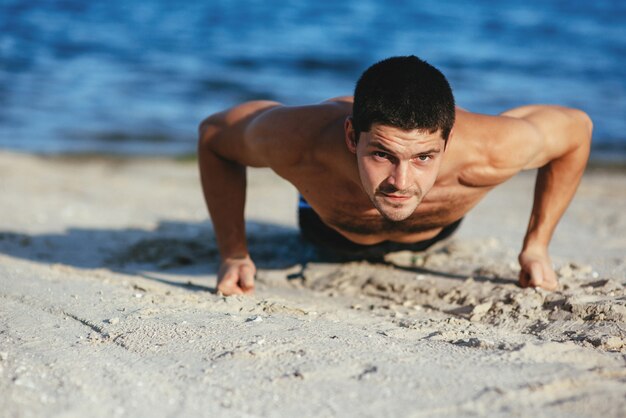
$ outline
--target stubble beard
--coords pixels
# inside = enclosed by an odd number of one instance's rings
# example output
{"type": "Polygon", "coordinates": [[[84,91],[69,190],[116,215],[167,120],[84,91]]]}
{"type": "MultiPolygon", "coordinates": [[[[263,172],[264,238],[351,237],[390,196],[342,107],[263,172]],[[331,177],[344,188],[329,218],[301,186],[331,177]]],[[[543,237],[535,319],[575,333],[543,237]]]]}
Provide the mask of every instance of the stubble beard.
{"type": "Polygon", "coordinates": [[[415,211],[421,200],[421,191],[417,190],[409,193],[394,191],[383,191],[379,189],[375,191],[374,195],[371,198],[372,203],[383,217],[387,220],[393,222],[400,222],[409,218],[415,211]],[[394,193],[411,197],[409,200],[402,202],[395,203],[385,198],[384,193],[394,193]]]}

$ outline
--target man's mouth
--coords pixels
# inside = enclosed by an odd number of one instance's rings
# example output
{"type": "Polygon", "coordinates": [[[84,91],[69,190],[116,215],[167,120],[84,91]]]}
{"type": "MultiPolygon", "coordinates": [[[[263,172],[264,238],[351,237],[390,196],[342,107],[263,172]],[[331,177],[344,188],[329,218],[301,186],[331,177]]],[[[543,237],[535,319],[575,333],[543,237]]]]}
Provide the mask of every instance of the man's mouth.
{"type": "Polygon", "coordinates": [[[385,193],[381,193],[381,195],[390,200],[400,202],[400,201],[404,201],[409,199],[414,196],[412,195],[392,194],[385,193]]]}

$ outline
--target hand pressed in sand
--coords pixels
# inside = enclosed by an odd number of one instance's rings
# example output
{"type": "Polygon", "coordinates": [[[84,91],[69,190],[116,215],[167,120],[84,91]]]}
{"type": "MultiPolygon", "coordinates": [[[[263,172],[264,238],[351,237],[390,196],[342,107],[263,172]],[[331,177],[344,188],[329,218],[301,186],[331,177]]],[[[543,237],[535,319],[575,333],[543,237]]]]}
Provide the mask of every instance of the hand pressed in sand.
{"type": "Polygon", "coordinates": [[[217,291],[226,296],[240,294],[250,294],[254,292],[254,278],[256,271],[256,266],[249,256],[239,258],[226,258],[221,264],[218,274],[217,291]]]}
{"type": "Polygon", "coordinates": [[[548,254],[547,249],[536,248],[523,250],[519,257],[519,261],[521,268],[519,276],[519,282],[522,287],[540,287],[547,290],[553,291],[558,288],[558,281],[548,254]]]}

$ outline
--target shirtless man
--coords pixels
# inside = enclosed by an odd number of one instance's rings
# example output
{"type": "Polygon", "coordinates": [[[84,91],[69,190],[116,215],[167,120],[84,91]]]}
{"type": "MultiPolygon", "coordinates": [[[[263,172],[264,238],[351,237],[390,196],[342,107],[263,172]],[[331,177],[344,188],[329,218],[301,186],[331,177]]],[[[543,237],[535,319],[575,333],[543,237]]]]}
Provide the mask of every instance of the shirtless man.
{"type": "Polygon", "coordinates": [[[576,191],[588,159],[592,129],[591,119],[582,111],[557,106],[533,105],[514,108],[496,116],[477,114],[455,107],[453,95],[446,79],[437,69],[414,56],[389,58],[368,68],[357,83],[353,97],[335,98],[316,105],[291,107],[268,101],[248,102],[209,117],[200,124],[199,161],[203,191],[214,227],[221,259],[217,289],[225,295],[249,293],[254,289],[255,266],[248,253],[244,222],[246,167],[269,167],[296,187],[303,196],[300,223],[304,236],[321,245],[329,245],[366,255],[385,249],[424,249],[434,242],[451,234],[462,218],[490,190],[523,170],[538,169],[532,212],[520,255],[519,285],[555,290],[558,284],[548,252],[548,246],[556,226],[576,191]]]}

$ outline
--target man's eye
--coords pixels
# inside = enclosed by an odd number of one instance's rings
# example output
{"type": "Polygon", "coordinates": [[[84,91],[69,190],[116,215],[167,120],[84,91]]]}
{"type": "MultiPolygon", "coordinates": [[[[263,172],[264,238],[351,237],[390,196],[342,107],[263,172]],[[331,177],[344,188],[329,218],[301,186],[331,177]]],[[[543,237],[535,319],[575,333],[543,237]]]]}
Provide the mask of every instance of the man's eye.
{"type": "Polygon", "coordinates": [[[378,152],[374,152],[372,155],[378,159],[388,159],[388,154],[384,152],[381,152],[377,151],[378,152]]]}
{"type": "Polygon", "coordinates": [[[420,155],[417,157],[419,161],[426,161],[430,159],[432,157],[429,155],[420,155]]]}

